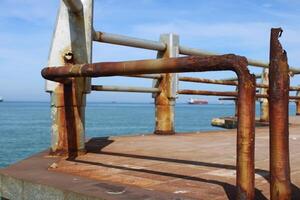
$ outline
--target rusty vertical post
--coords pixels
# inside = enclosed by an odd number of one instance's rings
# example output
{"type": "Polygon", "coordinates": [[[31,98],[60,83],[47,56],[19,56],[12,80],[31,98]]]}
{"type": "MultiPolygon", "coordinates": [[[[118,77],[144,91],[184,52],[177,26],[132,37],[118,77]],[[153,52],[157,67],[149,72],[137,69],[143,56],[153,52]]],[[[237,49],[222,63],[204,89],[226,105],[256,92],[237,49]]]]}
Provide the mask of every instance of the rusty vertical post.
{"type": "Polygon", "coordinates": [[[280,43],[278,38],[281,36],[282,30],[281,28],[272,28],[271,32],[270,47],[270,61],[269,76],[270,84],[269,89],[270,135],[270,192],[272,200],[286,200],[291,199],[290,167],[289,160],[289,132],[288,128],[289,108],[289,67],[287,61],[287,55],[280,43]]]}
{"type": "MultiPolygon", "coordinates": [[[[176,73],[165,73],[167,74],[162,74],[162,78],[158,80],[154,80],[153,86],[159,88],[161,92],[153,95],[155,99],[155,129],[154,133],[164,135],[171,134],[175,134],[174,127],[174,111],[175,101],[177,97],[178,77],[176,73]]],[[[157,58],[165,58],[178,57],[179,53],[179,36],[174,34],[162,34],[160,37],[160,41],[165,43],[167,45],[167,49],[162,52],[158,52],[157,58]]]]}
{"type": "MultiPolygon", "coordinates": [[[[297,100],[295,101],[296,105],[296,115],[300,115],[300,100],[297,100]]],[[[296,94],[296,96],[300,96],[300,91],[297,91],[296,94]]]]}
{"type": "MultiPolygon", "coordinates": [[[[263,122],[268,122],[269,120],[269,103],[267,98],[261,98],[260,101],[260,121],[263,122]]],[[[269,72],[269,69],[265,68],[264,67],[261,78],[261,83],[267,85],[269,85],[269,80],[268,76],[269,72]]],[[[266,95],[268,91],[268,88],[261,88],[260,90],[260,94],[266,95]]]]}
{"type": "Polygon", "coordinates": [[[238,99],[238,116],[237,139],[237,180],[236,178],[237,186],[237,195],[236,199],[241,200],[250,200],[254,199],[254,154],[255,132],[255,77],[248,73],[239,74],[238,99]]]}
{"type": "MultiPolygon", "coordinates": [[[[79,153],[85,151],[85,107],[86,95],[90,90],[90,78],[72,78],[72,81],[67,84],[58,83],[50,81],[46,81],[46,91],[51,93],[51,117],[52,121],[51,132],[51,154],[58,155],[62,155],[75,156],[79,153]]],[[[76,1],[82,9],[75,13],[70,9],[68,7],[67,0],[61,1],[61,2],[61,3],[58,15],[49,56],[48,65],[53,66],[69,64],[76,64],[91,63],[92,40],[93,0],[88,0],[76,1]]]]}

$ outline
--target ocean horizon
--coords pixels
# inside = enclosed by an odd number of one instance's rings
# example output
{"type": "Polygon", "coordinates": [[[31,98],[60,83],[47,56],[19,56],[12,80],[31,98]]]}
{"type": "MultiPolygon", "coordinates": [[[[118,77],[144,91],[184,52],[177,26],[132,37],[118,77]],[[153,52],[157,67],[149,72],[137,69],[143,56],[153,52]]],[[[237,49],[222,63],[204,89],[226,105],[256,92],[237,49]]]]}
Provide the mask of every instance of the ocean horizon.
{"type": "MultiPolygon", "coordinates": [[[[50,102],[16,101],[5,101],[0,103],[0,133],[1,137],[0,142],[0,167],[4,167],[44,150],[49,148],[50,142],[50,128],[51,124],[50,115],[50,102]]],[[[149,134],[153,133],[155,123],[154,118],[154,104],[149,102],[142,102],[138,103],[132,102],[119,102],[115,103],[105,102],[88,102],[86,108],[86,138],[97,137],[102,137],[124,135],[132,135],[149,134]]],[[[184,103],[178,103],[175,107],[175,128],[176,132],[196,132],[216,130],[223,130],[220,128],[211,126],[211,119],[215,117],[230,116],[234,115],[234,104],[218,104],[196,105],[191,105],[184,103]]],[[[295,104],[290,103],[290,115],[295,115],[295,104]]],[[[259,105],[256,103],[256,116],[259,116],[259,105]]]]}

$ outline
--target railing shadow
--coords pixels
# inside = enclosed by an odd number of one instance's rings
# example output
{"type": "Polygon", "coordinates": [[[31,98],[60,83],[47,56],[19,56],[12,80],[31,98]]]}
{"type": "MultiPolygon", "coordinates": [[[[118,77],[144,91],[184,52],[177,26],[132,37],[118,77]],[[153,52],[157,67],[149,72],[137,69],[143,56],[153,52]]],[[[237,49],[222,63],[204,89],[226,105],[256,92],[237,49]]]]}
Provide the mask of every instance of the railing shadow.
{"type": "MultiPolygon", "coordinates": [[[[109,137],[96,137],[98,138],[93,138],[86,143],[86,147],[88,152],[98,154],[131,158],[158,161],[175,163],[192,165],[206,167],[218,168],[225,169],[236,170],[236,166],[232,165],[225,164],[211,163],[199,161],[184,160],[180,159],[166,158],[151,156],[139,155],[122,153],[102,151],[101,150],[105,147],[114,142],[114,141],[109,139],[109,137]]],[[[114,165],[101,163],[97,162],[80,160],[78,158],[71,160],[75,162],[105,167],[124,170],[140,172],[152,174],[156,175],[165,176],[184,179],[186,180],[197,181],[205,183],[215,184],[223,187],[228,199],[235,199],[236,187],[237,186],[216,180],[215,180],[177,174],[167,172],[163,172],[145,169],[128,168],[128,167],[114,165]]],[[[295,200],[300,198],[300,191],[299,187],[292,183],[292,199],[295,200]]],[[[260,175],[264,178],[269,182],[269,171],[261,169],[255,169],[255,173],[260,175]]],[[[267,200],[267,197],[264,196],[261,191],[256,188],[255,191],[255,199],[262,200],[267,200]]]]}

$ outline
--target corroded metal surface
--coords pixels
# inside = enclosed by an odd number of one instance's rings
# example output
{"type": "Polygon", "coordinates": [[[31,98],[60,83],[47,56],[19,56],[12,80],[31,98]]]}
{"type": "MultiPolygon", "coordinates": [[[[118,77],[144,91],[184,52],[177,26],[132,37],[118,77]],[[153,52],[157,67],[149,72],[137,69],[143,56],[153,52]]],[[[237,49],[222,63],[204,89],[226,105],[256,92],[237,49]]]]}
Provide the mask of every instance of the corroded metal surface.
{"type": "Polygon", "coordinates": [[[237,73],[239,78],[238,93],[238,111],[237,109],[238,115],[237,140],[237,199],[254,199],[254,143],[255,121],[255,77],[249,74],[249,73],[245,65],[244,70],[237,73]]]}
{"type": "Polygon", "coordinates": [[[239,71],[237,67],[246,63],[246,58],[230,54],[220,56],[210,56],[204,57],[194,56],[174,58],[155,59],[149,60],[123,61],[125,62],[104,62],[88,64],[68,64],[64,66],[52,67],[47,67],[42,70],[42,76],[49,80],[59,80],[70,77],[99,77],[123,75],[150,74],[162,73],[189,72],[220,71],[218,70],[239,71]]]}
{"type": "Polygon", "coordinates": [[[199,95],[216,96],[238,96],[238,92],[233,92],[227,91],[229,92],[221,91],[213,91],[197,90],[189,90],[186,89],[182,90],[178,90],[179,95],[180,94],[191,95],[199,95]]]}
{"type": "MultiPolygon", "coordinates": [[[[178,75],[175,73],[167,73],[165,74],[161,74],[161,78],[157,80],[153,80],[153,86],[159,89],[160,93],[155,94],[151,95],[155,98],[154,104],[155,102],[155,127],[154,134],[166,135],[175,134],[175,110],[174,108],[177,96],[177,92],[178,75]]],[[[179,36],[174,34],[162,34],[160,37],[160,41],[167,45],[165,51],[159,51],[156,58],[167,58],[178,57],[179,53],[178,50],[179,40],[179,36]]]]}
{"type": "MultiPolygon", "coordinates": [[[[236,77],[232,77],[230,78],[226,78],[220,80],[229,81],[236,81],[239,79],[236,77]]],[[[261,78],[261,74],[254,74],[254,75],[256,79],[260,79],[261,78]]]]}
{"type": "Polygon", "coordinates": [[[130,75],[129,77],[141,78],[152,79],[161,79],[162,77],[162,75],[158,74],[152,74],[150,75],[144,74],[142,75],[130,75]]]}
{"type": "Polygon", "coordinates": [[[237,86],[238,84],[238,82],[237,81],[233,81],[217,80],[207,79],[203,78],[189,77],[184,77],[180,76],[179,79],[179,81],[191,82],[200,83],[208,83],[215,84],[228,85],[232,85],[237,86]]]}
{"type": "Polygon", "coordinates": [[[52,120],[52,132],[58,134],[52,137],[57,137],[52,143],[51,150],[50,154],[61,155],[67,155],[71,157],[84,152],[84,139],[82,139],[82,133],[84,133],[84,118],[85,102],[84,87],[77,87],[84,84],[77,82],[82,80],[82,79],[74,79],[71,83],[65,84],[60,84],[52,94],[52,103],[55,104],[52,108],[51,112],[52,120]]]}
{"type": "Polygon", "coordinates": [[[229,55],[202,57],[193,56],[189,57],[163,59],[121,62],[107,63],[99,63],[79,65],[68,65],[63,67],[51,68],[43,68],[42,75],[46,78],[54,80],[57,78],[76,77],[94,77],[120,75],[142,74],[182,72],[197,72],[206,71],[229,70],[233,71],[237,74],[239,83],[238,90],[238,118],[239,116],[237,132],[237,199],[254,199],[254,137],[255,115],[255,77],[250,74],[247,68],[247,60],[243,57],[230,54],[229,55]]]}
{"type": "Polygon", "coordinates": [[[91,88],[91,90],[96,91],[108,91],[125,92],[131,92],[148,93],[157,93],[161,91],[157,88],[138,87],[115,86],[101,85],[92,85],[91,88]]]}
{"type": "Polygon", "coordinates": [[[282,30],[281,28],[271,29],[270,52],[270,60],[269,79],[270,83],[269,96],[270,128],[270,192],[272,200],[286,200],[291,199],[290,165],[289,162],[289,127],[288,129],[289,119],[289,88],[289,67],[287,61],[287,56],[280,43],[278,38],[281,36],[282,30]]]}
{"type": "MultiPolygon", "coordinates": [[[[50,81],[46,81],[46,91],[51,93],[51,117],[52,121],[51,130],[51,153],[56,155],[65,154],[63,155],[75,156],[79,153],[84,152],[85,131],[84,127],[85,113],[85,94],[90,91],[90,78],[71,78],[69,79],[64,79],[61,83],[57,83],[50,81]]],[[[61,3],[57,18],[56,27],[53,36],[52,43],[49,55],[48,66],[51,67],[57,65],[91,63],[92,39],[93,0],[87,0],[83,1],[77,0],[63,0],[61,3]]]]}

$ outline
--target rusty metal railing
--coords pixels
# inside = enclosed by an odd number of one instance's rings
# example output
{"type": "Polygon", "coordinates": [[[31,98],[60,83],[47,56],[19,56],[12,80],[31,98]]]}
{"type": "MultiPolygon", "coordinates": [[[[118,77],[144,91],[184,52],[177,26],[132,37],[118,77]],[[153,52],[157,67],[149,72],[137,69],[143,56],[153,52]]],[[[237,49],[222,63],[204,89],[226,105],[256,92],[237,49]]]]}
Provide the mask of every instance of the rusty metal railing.
{"type": "MultiPolygon", "coordinates": [[[[128,46],[133,47],[146,49],[153,50],[162,51],[166,50],[167,46],[163,42],[159,42],[155,41],[142,39],[138,38],[130,37],[122,35],[103,32],[98,31],[94,31],[93,35],[94,41],[113,44],[128,46]]],[[[180,45],[179,48],[179,54],[185,55],[198,56],[205,56],[220,55],[219,53],[211,52],[194,48],[192,48],[180,45]]],[[[250,66],[265,68],[269,68],[269,63],[250,58],[247,58],[248,62],[250,66]]],[[[299,68],[295,67],[290,67],[290,71],[295,74],[300,74],[300,72],[299,68]]]]}
{"type": "Polygon", "coordinates": [[[271,195],[272,199],[289,199],[291,195],[289,167],[288,130],[288,99],[294,99],[297,106],[297,114],[300,114],[300,87],[289,86],[289,74],[299,74],[300,70],[292,67],[288,68],[286,56],[278,40],[282,29],[272,29],[270,51],[270,62],[268,63],[234,55],[216,55],[216,53],[208,52],[179,45],[179,36],[173,34],[161,35],[160,41],[154,41],[95,31],[92,24],[93,14],[93,0],[63,0],[59,13],[49,58],[48,67],[42,70],[43,77],[47,79],[46,90],[51,93],[52,134],[51,154],[66,155],[73,157],[85,152],[84,129],[84,118],[86,94],[92,91],[144,92],[151,93],[155,99],[156,119],[155,134],[174,134],[174,104],[178,94],[189,94],[223,96],[233,97],[236,102],[238,120],[237,137],[237,199],[254,199],[254,164],[255,98],[268,99],[270,108],[270,147],[271,195]],[[91,63],[92,47],[92,41],[121,45],[158,51],[158,59],[117,62],[109,62],[91,63]],[[90,85],[90,77],[127,76],[141,78],[153,79],[153,87],[149,88],[137,87],[90,85]],[[183,81],[237,86],[239,90],[231,92],[192,90],[178,90],[178,81],[183,81]],[[189,77],[178,77],[176,73],[189,72],[197,72],[218,71],[227,70],[234,71],[237,75],[237,79],[225,80],[214,80],[189,77]],[[263,83],[256,83],[255,77],[266,79],[266,73],[259,75],[250,75],[247,65],[269,69],[269,84],[263,83]],[[265,92],[256,95],[256,88],[269,89],[269,93],[265,92]],[[297,91],[296,96],[289,96],[289,91],[297,91]],[[179,54],[190,55],[187,57],[179,57],[179,54]]]}
{"type": "MultiPolygon", "coordinates": [[[[163,51],[167,51],[168,45],[162,41],[156,42],[158,41],[147,40],[115,34],[107,33],[105,32],[93,31],[93,37],[94,41],[112,44],[121,45],[152,50],[163,51]]],[[[215,84],[230,85],[237,86],[237,78],[230,78],[219,80],[204,79],[193,77],[179,77],[175,80],[189,82],[198,82],[215,84]]],[[[261,117],[260,115],[261,121],[268,121],[268,101],[266,100],[266,96],[268,84],[256,83],[256,88],[261,88],[261,97],[257,99],[261,102],[261,117]]],[[[178,54],[189,55],[207,56],[216,55],[220,54],[215,53],[187,47],[177,44],[175,47],[178,54]]],[[[222,96],[223,92],[224,96],[232,96],[230,92],[202,91],[180,90],[182,91],[175,91],[175,95],[170,95],[176,98],[178,94],[191,95],[209,95],[213,96],[214,92],[218,96],[222,96]]],[[[256,67],[260,67],[266,69],[270,66],[267,62],[259,61],[254,59],[248,58],[249,65],[256,67]]],[[[290,75],[299,74],[300,70],[294,67],[290,67],[290,75]]],[[[163,132],[167,133],[174,133],[173,129],[170,125],[165,128],[164,129],[168,130],[163,132]]],[[[291,86],[289,91],[299,91],[300,87],[291,86]]],[[[300,113],[300,103],[296,102],[296,113],[300,113]]],[[[262,74],[258,74],[254,77],[260,78],[265,82],[262,74]]],[[[158,120],[156,124],[156,129],[159,129],[161,120],[158,120]]],[[[291,96],[290,99],[298,99],[298,96],[291,96]]],[[[173,124],[173,119],[167,124],[173,124]]],[[[159,113],[155,118],[160,118],[159,113]]],[[[140,77],[148,75],[139,75],[140,77]]],[[[180,83],[174,83],[178,85],[180,83]]],[[[173,105],[174,103],[168,103],[173,105]]],[[[144,77],[147,78],[152,78],[150,77],[144,77]]],[[[258,98],[259,94],[255,96],[257,96],[258,98]]],[[[155,109],[158,111],[160,109],[155,109]]],[[[158,108],[158,105],[155,107],[158,108]]]]}
{"type": "MultiPolygon", "coordinates": [[[[149,60],[118,62],[108,62],[77,65],[69,65],[58,67],[48,67],[43,69],[42,72],[43,77],[49,80],[56,81],[62,81],[62,79],[69,79],[69,82],[64,81],[64,85],[73,85],[77,83],[71,78],[76,77],[98,77],[124,75],[141,74],[166,73],[193,72],[215,71],[222,70],[230,70],[235,72],[239,78],[238,93],[238,117],[239,115],[237,134],[237,188],[238,186],[237,198],[240,199],[247,196],[247,199],[253,199],[254,195],[254,158],[255,106],[254,100],[255,96],[255,78],[249,72],[247,68],[247,60],[243,57],[232,55],[224,55],[222,56],[196,57],[194,56],[189,57],[173,58],[149,60]]],[[[71,149],[76,148],[74,145],[71,149]]]]}

